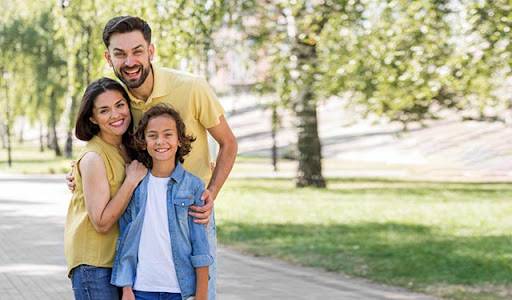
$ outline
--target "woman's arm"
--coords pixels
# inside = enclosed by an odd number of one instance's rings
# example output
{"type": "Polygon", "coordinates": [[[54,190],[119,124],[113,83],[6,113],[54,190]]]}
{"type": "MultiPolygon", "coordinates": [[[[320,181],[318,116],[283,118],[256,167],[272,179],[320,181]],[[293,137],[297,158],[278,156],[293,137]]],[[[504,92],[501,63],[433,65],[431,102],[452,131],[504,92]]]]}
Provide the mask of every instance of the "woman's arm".
{"type": "Polygon", "coordinates": [[[117,221],[126,208],[128,204],[132,194],[139,182],[143,179],[147,172],[146,167],[141,163],[135,160],[130,163],[126,169],[126,177],[123,183],[115,195],[110,200],[110,189],[103,159],[96,152],[87,152],[79,163],[79,169],[81,173],[85,202],[90,220],[98,233],[106,233],[117,221]]]}

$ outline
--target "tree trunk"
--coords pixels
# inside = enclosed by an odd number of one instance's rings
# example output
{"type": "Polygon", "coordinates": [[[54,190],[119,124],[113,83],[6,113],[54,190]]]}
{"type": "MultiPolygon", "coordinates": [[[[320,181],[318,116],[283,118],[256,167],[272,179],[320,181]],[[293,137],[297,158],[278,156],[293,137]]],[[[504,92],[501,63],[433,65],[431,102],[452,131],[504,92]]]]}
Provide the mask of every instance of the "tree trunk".
{"type": "Polygon", "coordinates": [[[5,125],[2,123],[0,123],[0,137],[2,144],[2,149],[7,149],[6,132],[5,125]]]}
{"type": "Polygon", "coordinates": [[[23,144],[24,142],[24,128],[25,122],[22,120],[20,128],[19,136],[18,140],[19,144],[23,144]]]}
{"type": "Polygon", "coordinates": [[[67,135],[65,145],[65,157],[67,158],[71,158],[72,156],[73,148],[72,133],[73,132],[69,131],[65,134],[67,135]]]}
{"type": "Polygon", "coordinates": [[[46,145],[47,149],[52,150],[53,150],[52,139],[50,130],[48,130],[46,136],[46,145]]]}
{"type": "Polygon", "coordinates": [[[271,132],[272,140],[272,163],[274,172],[278,172],[277,161],[277,156],[278,158],[277,151],[277,141],[276,139],[277,131],[279,124],[278,116],[277,112],[277,108],[276,103],[272,104],[272,128],[271,132]]]}
{"type": "Polygon", "coordinates": [[[297,121],[298,139],[297,143],[299,156],[299,162],[296,183],[296,187],[305,187],[310,186],[322,188],[327,186],[322,174],[322,166],[321,145],[318,133],[317,122],[317,110],[314,91],[313,89],[314,75],[312,71],[304,71],[306,66],[313,69],[317,64],[317,55],[315,46],[307,45],[298,43],[294,49],[298,59],[297,66],[300,74],[296,84],[298,91],[298,95],[293,99],[295,116],[297,121]]]}
{"type": "Polygon", "coordinates": [[[43,127],[43,123],[41,120],[40,125],[39,139],[40,147],[40,152],[44,152],[44,138],[43,127]]]}
{"type": "MultiPolygon", "coordinates": [[[[299,162],[297,178],[297,187],[315,186],[316,187],[324,188],[326,185],[325,181],[322,175],[321,154],[321,145],[318,133],[317,124],[317,115],[316,104],[312,99],[313,94],[311,90],[305,90],[302,97],[303,107],[296,110],[298,137],[298,142],[299,162]]],[[[310,89],[310,87],[304,87],[304,89],[310,89]]]]}
{"type": "Polygon", "coordinates": [[[12,165],[12,149],[10,131],[10,120],[9,111],[8,113],[6,126],[7,144],[7,148],[8,162],[8,166],[11,167],[12,165]]]}
{"type": "Polygon", "coordinates": [[[60,147],[58,143],[58,136],[56,126],[57,128],[57,99],[55,99],[54,92],[50,92],[50,119],[51,141],[51,146],[54,151],[55,151],[55,155],[58,157],[62,156],[62,151],[61,153],[60,147]]]}
{"type": "Polygon", "coordinates": [[[62,153],[60,147],[58,143],[58,137],[56,127],[56,123],[54,120],[51,125],[52,135],[52,139],[51,144],[52,142],[52,148],[54,149],[55,153],[56,156],[58,157],[62,156],[62,153]]]}

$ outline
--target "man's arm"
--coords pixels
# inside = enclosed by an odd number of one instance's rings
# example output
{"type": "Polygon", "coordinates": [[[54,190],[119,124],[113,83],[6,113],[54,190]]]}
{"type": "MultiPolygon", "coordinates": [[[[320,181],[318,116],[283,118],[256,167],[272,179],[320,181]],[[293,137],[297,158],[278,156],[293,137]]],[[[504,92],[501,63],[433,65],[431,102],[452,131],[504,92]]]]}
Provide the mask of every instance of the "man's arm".
{"type": "Polygon", "coordinates": [[[195,217],[194,222],[201,223],[207,223],[213,207],[213,203],[217,195],[221,189],[233,167],[236,157],[238,146],[235,137],[223,115],[218,119],[220,120],[219,124],[207,130],[219,145],[219,152],[217,158],[215,167],[211,178],[205,191],[201,197],[205,201],[205,205],[201,207],[193,206],[191,208],[193,212],[189,212],[191,216],[195,217]]]}

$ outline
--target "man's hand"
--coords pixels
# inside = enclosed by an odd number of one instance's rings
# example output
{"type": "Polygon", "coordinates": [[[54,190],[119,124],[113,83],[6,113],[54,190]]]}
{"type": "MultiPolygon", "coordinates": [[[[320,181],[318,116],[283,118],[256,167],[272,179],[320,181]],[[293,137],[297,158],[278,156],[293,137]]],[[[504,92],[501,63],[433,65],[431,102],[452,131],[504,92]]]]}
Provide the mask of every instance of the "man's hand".
{"type": "Polygon", "coordinates": [[[122,300],[135,300],[135,296],[131,287],[123,287],[122,294],[122,300]]]}
{"type": "Polygon", "coordinates": [[[71,170],[66,175],[66,183],[68,187],[68,189],[72,192],[74,192],[75,188],[76,188],[75,179],[73,175],[73,169],[76,162],[74,161],[72,161],[71,164],[71,170]]]}
{"type": "Polygon", "coordinates": [[[189,215],[193,216],[194,217],[194,221],[195,223],[204,224],[208,224],[212,210],[214,206],[214,197],[212,192],[207,189],[202,193],[201,199],[205,202],[204,206],[191,206],[190,208],[189,215]]]}

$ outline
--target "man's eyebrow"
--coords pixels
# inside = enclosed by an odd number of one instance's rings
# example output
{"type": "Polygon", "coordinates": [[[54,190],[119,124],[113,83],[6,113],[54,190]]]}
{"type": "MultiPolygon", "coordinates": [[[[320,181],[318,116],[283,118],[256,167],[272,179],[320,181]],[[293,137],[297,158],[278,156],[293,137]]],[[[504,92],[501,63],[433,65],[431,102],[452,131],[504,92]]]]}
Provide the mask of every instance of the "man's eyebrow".
{"type": "MultiPolygon", "coordinates": [[[[143,48],[143,45],[141,44],[138,45],[132,48],[132,50],[137,50],[135,49],[143,48]]],[[[124,50],[119,48],[114,48],[113,51],[119,51],[124,52],[124,50]]]]}

